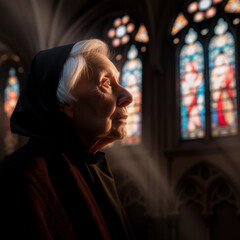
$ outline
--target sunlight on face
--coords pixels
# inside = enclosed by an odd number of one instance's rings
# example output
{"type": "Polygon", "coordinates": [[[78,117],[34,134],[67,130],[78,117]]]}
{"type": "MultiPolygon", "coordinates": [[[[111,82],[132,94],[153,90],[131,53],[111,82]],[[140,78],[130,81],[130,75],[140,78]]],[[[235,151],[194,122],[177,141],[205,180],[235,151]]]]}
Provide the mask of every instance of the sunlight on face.
{"type": "Polygon", "coordinates": [[[72,119],[73,125],[79,137],[84,140],[89,139],[100,139],[107,142],[113,141],[119,139],[121,139],[126,136],[127,111],[126,107],[132,102],[132,95],[123,87],[119,83],[119,73],[113,63],[104,55],[99,53],[87,58],[87,62],[90,72],[89,76],[86,75],[81,77],[73,92],[78,101],[71,103],[72,119]]]}

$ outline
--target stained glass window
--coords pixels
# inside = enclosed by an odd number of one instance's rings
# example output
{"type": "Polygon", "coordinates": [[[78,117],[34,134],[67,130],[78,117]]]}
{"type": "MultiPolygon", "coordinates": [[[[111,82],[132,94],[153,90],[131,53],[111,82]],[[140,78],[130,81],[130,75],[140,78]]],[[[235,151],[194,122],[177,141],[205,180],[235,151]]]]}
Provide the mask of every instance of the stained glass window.
{"type": "Polygon", "coordinates": [[[10,118],[13,111],[16,105],[19,95],[19,83],[18,79],[16,75],[16,71],[14,68],[10,68],[6,87],[4,91],[4,102],[5,122],[5,131],[4,142],[5,150],[4,148],[5,155],[8,155],[13,152],[16,148],[18,144],[18,139],[17,135],[11,133],[10,128],[10,118]]]}
{"type": "Polygon", "coordinates": [[[128,111],[127,128],[127,137],[120,142],[124,145],[129,145],[138,144],[141,142],[142,114],[142,79],[143,63],[144,55],[147,51],[147,44],[149,41],[149,37],[148,32],[146,26],[142,23],[137,24],[129,15],[125,15],[116,18],[113,20],[112,25],[107,31],[107,36],[110,41],[111,45],[114,49],[116,63],[121,74],[120,81],[123,86],[128,89],[133,96],[133,102],[127,107],[128,111]]]}
{"type": "Polygon", "coordinates": [[[209,18],[215,17],[217,9],[216,5],[217,5],[223,1],[221,0],[198,0],[200,1],[195,1],[189,4],[187,8],[187,11],[189,15],[192,15],[193,21],[199,23],[197,22],[201,22],[209,18]]]}
{"type": "MultiPolygon", "coordinates": [[[[236,51],[236,38],[238,38],[237,29],[234,27],[240,23],[240,16],[236,16],[236,13],[240,12],[240,1],[230,0],[226,1],[218,0],[196,0],[189,3],[181,13],[187,20],[192,19],[195,23],[190,22],[185,26],[185,30],[179,28],[177,36],[172,38],[176,52],[176,57],[179,68],[177,79],[179,79],[179,87],[180,99],[179,103],[180,129],[180,135],[182,140],[197,139],[213,137],[232,136],[238,134],[238,117],[237,106],[238,98],[237,94],[238,90],[236,69],[238,69],[235,59],[236,51]],[[227,18],[221,17],[224,13],[224,11],[229,13],[227,18]],[[214,19],[210,23],[210,19],[214,19]],[[236,30],[236,34],[232,33],[236,30]],[[217,13],[220,8],[221,11],[217,13]]],[[[174,23],[171,33],[177,28],[174,23]]]]}
{"type": "Polygon", "coordinates": [[[235,66],[235,49],[234,40],[232,34],[227,31],[228,25],[223,19],[219,19],[217,24],[215,28],[215,36],[211,40],[209,46],[210,87],[211,91],[211,104],[212,126],[212,136],[231,135],[237,133],[237,113],[236,106],[237,108],[236,91],[235,66]]]}
{"type": "Polygon", "coordinates": [[[133,97],[133,102],[129,105],[128,109],[128,113],[129,117],[128,116],[127,132],[127,136],[123,141],[123,143],[138,143],[140,142],[141,130],[141,102],[142,98],[141,94],[142,86],[142,63],[140,59],[138,57],[138,51],[135,45],[131,45],[131,46],[127,54],[127,59],[128,59],[125,63],[122,70],[122,75],[121,79],[122,85],[132,93],[133,97]]]}
{"type": "Polygon", "coordinates": [[[180,55],[180,79],[181,85],[180,89],[181,103],[181,134],[183,139],[189,139],[200,138],[204,136],[205,132],[205,121],[204,86],[204,81],[203,72],[204,68],[203,49],[202,45],[197,41],[197,33],[191,28],[185,38],[185,44],[181,50],[180,55]]]}
{"type": "Polygon", "coordinates": [[[112,28],[108,30],[108,36],[111,40],[112,38],[112,43],[113,47],[117,47],[121,45],[123,45],[129,42],[130,38],[129,34],[130,34],[134,31],[135,27],[135,25],[130,21],[130,17],[127,15],[123,16],[114,20],[112,28]]]}

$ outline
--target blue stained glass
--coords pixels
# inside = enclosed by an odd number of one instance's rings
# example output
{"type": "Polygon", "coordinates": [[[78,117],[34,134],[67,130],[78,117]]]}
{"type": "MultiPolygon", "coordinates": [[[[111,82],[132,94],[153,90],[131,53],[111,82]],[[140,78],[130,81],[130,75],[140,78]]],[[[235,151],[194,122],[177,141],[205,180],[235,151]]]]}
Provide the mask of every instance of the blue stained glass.
{"type": "Polygon", "coordinates": [[[121,81],[122,85],[132,93],[133,97],[133,101],[128,107],[128,115],[129,113],[127,128],[127,137],[123,141],[123,143],[128,144],[135,144],[141,142],[141,116],[142,88],[142,64],[141,60],[137,57],[138,55],[138,51],[135,45],[131,45],[127,55],[128,59],[125,63],[122,70],[122,74],[121,81]]]}
{"type": "Polygon", "coordinates": [[[181,137],[184,139],[191,139],[200,138],[204,137],[205,133],[205,98],[204,75],[203,73],[204,69],[204,63],[203,48],[201,44],[197,41],[197,33],[191,28],[185,39],[186,44],[182,48],[180,52],[180,84],[181,106],[181,137]]]}
{"type": "Polygon", "coordinates": [[[212,135],[214,136],[231,135],[236,134],[238,129],[237,122],[237,115],[235,109],[237,108],[236,95],[236,87],[235,64],[235,47],[233,35],[229,32],[227,32],[228,24],[222,19],[220,19],[215,29],[220,29],[224,27],[223,31],[215,31],[216,35],[212,38],[209,44],[209,73],[210,81],[209,81],[211,93],[211,103],[212,125],[212,135]]]}

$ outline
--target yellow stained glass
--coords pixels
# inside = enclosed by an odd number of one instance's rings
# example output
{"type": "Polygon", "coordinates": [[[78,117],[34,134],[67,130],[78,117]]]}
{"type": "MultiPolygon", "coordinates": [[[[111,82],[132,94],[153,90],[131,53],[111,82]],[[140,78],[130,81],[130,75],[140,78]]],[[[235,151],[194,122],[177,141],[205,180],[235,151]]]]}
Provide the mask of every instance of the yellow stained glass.
{"type": "Polygon", "coordinates": [[[231,13],[240,13],[240,1],[238,0],[229,0],[225,7],[225,11],[231,13]]]}
{"type": "Polygon", "coordinates": [[[171,34],[174,35],[176,34],[185,27],[188,23],[187,19],[186,19],[182,13],[180,13],[176,19],[173,26],[171,34]]]}
{"type": "Polygon", "coordinates": [[[139,42],[143,42],[146,43],[150,40],[149,39],[148,33],[146,27],[142,24],[141,24],[137,33],[135,37],[135,40],[139,42]]]}

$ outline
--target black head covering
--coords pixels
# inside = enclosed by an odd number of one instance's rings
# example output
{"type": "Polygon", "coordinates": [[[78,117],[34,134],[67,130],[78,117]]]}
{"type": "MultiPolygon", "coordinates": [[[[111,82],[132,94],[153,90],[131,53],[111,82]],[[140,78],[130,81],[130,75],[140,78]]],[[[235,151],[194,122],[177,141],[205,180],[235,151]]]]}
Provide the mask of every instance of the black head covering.
{"type": "Polygon", "coordinates": [[[13,133],[36,138],[54,140],[68,133],[68,128],[67,119],[64,114],[59,111],[57,101],[56,92],[61,72],[64,64],[74,44],[62,46],[39,52],[34,58],[29,69],[25,84],[21,93],[15,109],[11,117],[11,129],[13,133]]]}

